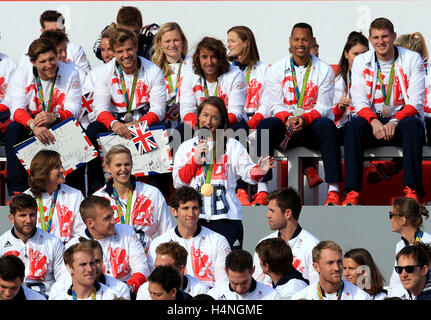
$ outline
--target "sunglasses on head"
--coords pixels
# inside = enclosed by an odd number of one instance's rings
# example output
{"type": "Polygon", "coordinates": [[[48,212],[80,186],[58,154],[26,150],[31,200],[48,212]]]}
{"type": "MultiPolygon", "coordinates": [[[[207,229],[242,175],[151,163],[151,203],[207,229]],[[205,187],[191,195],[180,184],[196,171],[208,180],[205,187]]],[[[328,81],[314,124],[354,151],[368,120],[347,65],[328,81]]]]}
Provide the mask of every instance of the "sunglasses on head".
{"type": "Polygon", "coordinates": [[[410,265],[408,266],[403,266],[405,267],[399,266],[395,266],[395,271],[399,274],[401,274],[404,269],[407,273],[413,273],[416,267],[420,266],[418,265],[410,265]]]}
{"type": "Polygon", "coordinates": [[[392,217],[397,216],[401,216],[403,215],[397,214],[392,213],[392,211],[389,211],[389,218],[391,221],[392,217]]]}

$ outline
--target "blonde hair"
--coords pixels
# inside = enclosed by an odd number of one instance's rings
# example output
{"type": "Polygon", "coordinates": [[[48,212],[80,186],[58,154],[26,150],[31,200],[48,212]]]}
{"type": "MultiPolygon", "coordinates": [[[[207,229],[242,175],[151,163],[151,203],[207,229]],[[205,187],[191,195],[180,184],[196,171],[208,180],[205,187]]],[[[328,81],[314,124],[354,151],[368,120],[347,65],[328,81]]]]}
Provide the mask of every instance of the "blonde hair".
{"type": "Polygon", "coordinates": [[[101,39],[108,38],[109,38],[111,33],[115,30],[117,29],[117,27],[116,23],[112,22],[109,26],[105,28],[101,34],[101,39]]]}
{"type": "Polygon", "coordinates": [[[132,163],[132,155],[130,150],[126,147],[122,145],[115,145],[107,152],[104,158],[104,163],[105,165],[109,165],[111,163],[113,155],[124,153],[128,154],[130,156],[130,160],[132,163]]]}
{"type": "Polygon", "coordinates": [[[321,253],[323,249],[331,249],[329,250],[340,252],[338,253],[342,254],[342,250],[340,246],[335,242],[330,240],[326,240],[328,241],[322,241],[317,244],[312,250],[312,258],[313,262],[317,263],[319,262],[321,253]]]}
{"type": "Polygon", "coordinates": [[[424,37],[423,36],[420,32],[415,32],[411,34],[405,34],[398,36],[394,44],[416,52],[420,54],[422,58],[424,58],[428,59],[428,52],[424,37]]]}
{"type": "Polygon", "coordinates": [[[163,35],[167,32],[174,31],[179,31],[183,44],[183,48],[182,53],[185,57],[188,51],[188,42],[186,37],[180,26],[175,22],[169,22],[162,25],[158,31],[155,37],[153,42],[153,46],[151,49],[151,59],[153,63],[160,67],[163,72],[164,76],[168,76],[168,75],[173,73],[173,72],[161,47],[161,39],[163,35]]]}

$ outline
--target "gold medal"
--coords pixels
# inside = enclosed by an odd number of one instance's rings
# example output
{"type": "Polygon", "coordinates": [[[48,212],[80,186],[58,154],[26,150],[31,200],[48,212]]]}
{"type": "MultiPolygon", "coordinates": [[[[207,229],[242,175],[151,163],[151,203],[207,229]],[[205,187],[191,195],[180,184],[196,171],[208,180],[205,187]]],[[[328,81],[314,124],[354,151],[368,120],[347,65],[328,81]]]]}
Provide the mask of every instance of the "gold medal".
{"type": "Polygon", "coordinates": [[[210,197],[214,192],[214,188],[211,184],[207,183],[205,183],[205,184],[201,186],[201,194],[207,197],[210,197]]]}

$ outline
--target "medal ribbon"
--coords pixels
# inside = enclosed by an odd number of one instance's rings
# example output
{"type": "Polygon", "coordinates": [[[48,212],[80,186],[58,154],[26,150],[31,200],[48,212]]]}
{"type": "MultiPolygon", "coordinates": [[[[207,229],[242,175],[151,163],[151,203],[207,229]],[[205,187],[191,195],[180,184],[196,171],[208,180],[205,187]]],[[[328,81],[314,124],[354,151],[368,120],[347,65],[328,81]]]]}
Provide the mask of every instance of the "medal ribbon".
{"type": "Polygon", "coordinates": [[[293,57],[292,56],[290,61],[291,67],[291,69],[293,81],[294,90],[295,94],[295,99],[297,103],[297,108],[302,108],[303,102],[305,95],[306,88],[311,69],[312,61],[311,56],[310,58],[303,81],[301,92],[299,92],[298,84],[295,70],[293,57]]]}
{"type": "Polygon", "coordinates": [[[248,69],[246,75],[246,80],[247,88],[249,83],[252,67],[251,63],[248,67],[248,69]]]}
{"type": "Polygon", "coordinates": [[[423,237],[423,232],[421,229],[417,234],[415,238],[415,243],[416,243],[420,242],[422,237],[423,237]]]}
{"type": "Polygon", "coordinates": [[[205,184],[210,184],[212,175],[213,167],[213,165],[215,161],[216,155],[216,145],[214,141],[214,143],[212,153],[212,157],[213,161],[209,164],[207,163],[204,167],[203,169],[205,178],[205,184]]]}
{"type": "Polygon", "coordinates": [[[177,94],[179,82],[181,71],[183,60],[182,58],[180,61],[180,63],[178,73],[176,81],[176,84],[175,89],[173,87],[171,74],[167,75],[169,87],[169,92],[171,93],[175,90],[175,91],[177,94]]]}
{"type": "MultiPolygon", "coordinates": [[[[72,294],[73,300],[78,300],[76,293],[74,289],[74,287],[72,287],[72,294]]],[[[96,300],[96,290],[94,287],[91,295],[92,296],[92,300],[96,300]]]]}
{"type": "MultiPolygon", "coordinates": [[[[52,112],[53,106],[52,107],[53,94],[57,76],[57,72],[53,81],[51,81],[52,85],[51,86],[48,104],[48,108],[46,108],[42,85],[41,80],[39,75],[37,75],[36,80],[36,92],[39,97],[41,103],[42,109],[42,111],[52,112]]],[[[58,73],[58,68],[57,71],[58,73]]]]}
{"type": "Polygon", "coordinates": [[[57,189],[53,194],[51,204],[49,211],[48,221],[46,224],[45,219],[43,204],[42,199],[39,195],[38,200],[39,212],[40,214],[41,228],[49,233],[51,229],[53,217],[53,215],[56,203],[58,193],[57,189]]]}
{"type": "MultiPolygon", "coordinates": [[[[207,82],[205,78],[204,89],[205,93],[205,97],[208,97],[209,95],[207,83],[207,82]]],[[[218,96],[218,81],[213,95],[214,96],[218,96]]]]}
{"type": "Polygon", "coordinates": [[[116,190],[114,184],[113,187],[113,196],[116,203],[117,208],[119,217],[120,217],[121,224],[129,224],[130,220],[131,206],[132,208],[131,202],[132,204],[132,196],[133,194],[131,185],[129,188],[127,203],[126,210],[126,216],[124,217],[123,211],[121,206],[121,202],[119,198],[118,192],[116,190]]]}
{"type": "Polygon", "coordinates": [[[394,61],[395,63],[395,58],[393,59],[391,68],[389,81],[387,90],[387,92],[383,81],[382,74],[383,76],[381,69],[380,64],[377,58],[376,57],[377,69],[377,76],[380,84],[383,97],[385,98],[384,103],[385,106],[388,106],[390,98],[393,85],[394,76],[395,72],[395,66],[394,61]]]}
{"type": "MultiPolygon", "coordinates": [[[[337,300],[341,300],[342,293],[344,288],[344,283],[345,282],[341,281],[341,285],[339,289],[337,291],[337,300]]],[[[317,293],[319,300],[323,300],[323,290],[321,289],[320,282],[317,285],[317,293]]]]}
{"type": "Polygon", "coordinates": [[[139,68],[136,68],[134,75],[133,81],[131,94],[130,97],[130,101],[129,99],[129,95],[128,95],[123,71],[120,65],[118,65],[118,68],[120,76],[120,82],[122,90],[127,107],[127,113],[130,113],[133,103],[135,92],[139,68]]]}

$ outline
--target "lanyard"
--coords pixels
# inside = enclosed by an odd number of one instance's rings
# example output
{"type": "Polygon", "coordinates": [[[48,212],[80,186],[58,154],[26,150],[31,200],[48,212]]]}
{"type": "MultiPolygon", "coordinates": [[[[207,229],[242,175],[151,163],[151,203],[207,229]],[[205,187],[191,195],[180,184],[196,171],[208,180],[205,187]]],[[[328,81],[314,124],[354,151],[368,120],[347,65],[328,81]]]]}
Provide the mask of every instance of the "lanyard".
{"type": "Polygon", "coordinates": [[[349,70],[347,74],[347,79],[346,94],[350,99],[351,97],[350,93],[351,85],[351,79],[352,81],[351,76],[352,78],[351,73],[351,71],[349,70]]]}
{"type": "MultiPolygon", "coordinates": [[[[341,281],[341,285],[337,291],[337,300],[341,300],[342,293],[344,288],[344,283],[345,282],[341,281]]],[[[321,289],[320,282],[317,285],[317,293],[319,300],[323,300],[323,290],[321,289]]]]}
{"type": "Polygon", "coordinates": [[[48,232],[49,233],[51,229],[53,217],[53,215],[56,203],[58,193],[57,189],[53,194],[51,204],[51,205],[49,212],[48,220],[47,225],[45,221],[44,210],[41,196],[38,197],[38,202],[40,217],[41,225],[42,229],[48,232]]]}
{"type": "MultiPolygon", "coordinates": [[[[205,97],[208,97],[209,95],[207,83],[206,79],[205,78],[204,87],[205,93],[205,97]]],[[[217,82],[215,90],[213,96],[218,96],[218,82],[217,82]]]]}
{"type": "Polygon", "coordinates": [[[169,87],[169,93],[171,93],[175,90],[175,91],[177,94],[179,82],[181,71],[183,60],[184,59],[181,59],[179,65],[178,75],[177,76],[175,89],[173,87],[171,74],[167,75],[169,87]]]}
{"type": "Polygon", "coordinates": [[[132,191],[132,187],[130,186],[129,188],[127,204],[126,209],[126,217],[124,217],[123,211],[121,207],[121,202],[119,198],[118,192],[116,190],[114,185],[113,187],[113,196],[116,203],[117,208],[119,217],[122,224],[129,224],[130,220],[130,216],[131,210],[132,204],[131,206],[133,192],[132,191]]]}
{"type": "MultiPolygon", "coordinates": [[[[52,112],[53,107],[52,106],[53,94],[57,76],[57,72],[53,81],[51,81],[51,86],[48,104],[48,108],[46,107],[45,102],[41,80],[39,75],[37,75],[36,80],[36,92],[38,95],[41,102],[42,110],[43,111],[52,112]]],[[[57,71],[58,73],[58,68],[57,71]]]]}
{"type": "Polygon", "coordinates": [[[420,242],[422,237],[423,237],[423,232],[421,229],[417,234],[415,238],[415,243],[416,243],[420,242]]]}
{"type": "MultiPolygon", "coordinates": [[[[74,287],[72,287],[72,294],[73,300],[78,300],[76,293],[74,289],[74,287]]],[[[92,299],[92,300],[96,300],[96,290],[94,287],[91,295],[92,299]]]]}
{"type": "Polygon", "coordinates": [[[252,67],[251,63],[248,67],[248,69],[246,75],[246,80],[247,88],[249,83],[252,67]]]}
{"type": "Polygon", "coordinates": [[[291,66],[292,74],[294,89],[295,95],[295,99],[297,103],[297,108],[302,108],[304,98],[310,72],[312,63],[312,59],[310,58],[303,81],[301,92],[299,92],[298,84],[295,70],[293,57],[292,56],[290,62],[291,66]]]}
{"type": "Polygon", "coordinates": [[[216,155],[216,143],[214,142],[212,153],[212,159],[213,161],[209,164],[207,163],[203,169],[205,178],[205,182],[206,184],[210,184],[211,178],[212,177],[213,165],[215,161],[216,155]]]}
{"type": "Polygon", "coordinates": [[[383,81],[382,74],[380,64],[377,58],[376,57],[377,69],[377,76],[380,84],[383,97],[385,98],[384,103],[385,106],[388,106],[391,94],[393,83],[395,71],[395,58],[393,59],[391,68],[389,81],[387,90],[387,92],[383,81]]]}
{"type": "Polygon", "coordinates": [[[118,65],[118,68],[120,76],[120,80],[121,86],[125,101],[127,105],[127,112],[130,114],[133,103],[135,90],[137,81],[139,67],[135,69],[133,81],[131,94],[130,97],[130,102],[129,99],[129,95],[128,95],[124,77],[123,71],[120,65],[118,65]]]}

